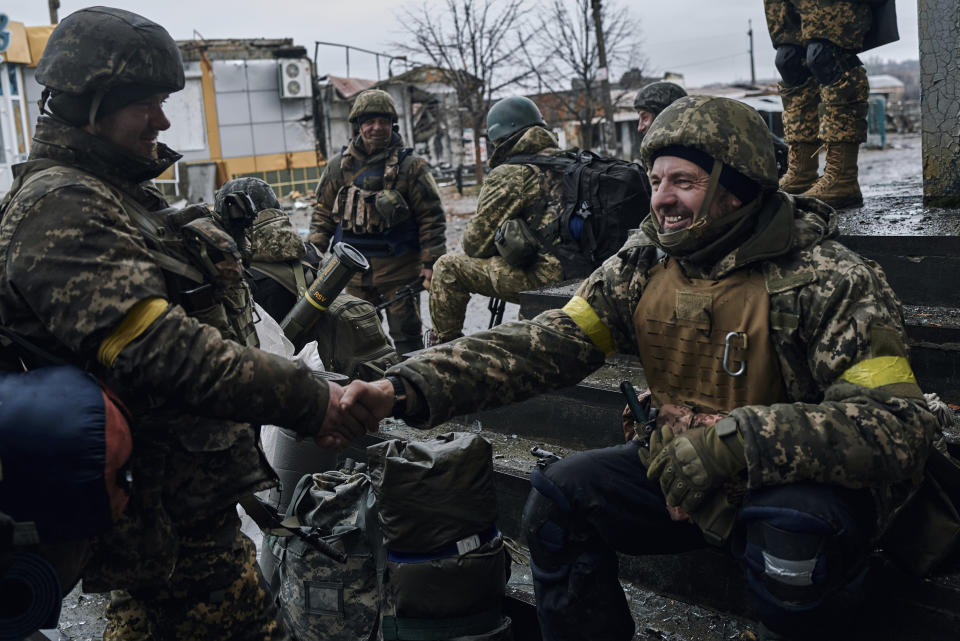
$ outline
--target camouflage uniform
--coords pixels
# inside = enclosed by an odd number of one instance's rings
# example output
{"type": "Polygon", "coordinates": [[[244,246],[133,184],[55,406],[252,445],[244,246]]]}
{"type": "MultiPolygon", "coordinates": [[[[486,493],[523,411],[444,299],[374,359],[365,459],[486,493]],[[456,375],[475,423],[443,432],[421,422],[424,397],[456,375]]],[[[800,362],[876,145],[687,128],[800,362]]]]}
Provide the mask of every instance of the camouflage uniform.
{"type": "MultiPolygon", "coordinates": [[[[386,148],[369,155],[359,135],[344,151],[329,160],[317,186],[317,208],[313,216],[309,240],[322,251],[327,251],[332,243],[341,239],[355,246],[370,262],[371,268],[367,273],[356,276],[347,288],[348,293],[375,304],[393,297],[396,289],[417,279],[421,267],[431,268],[435,260],[445,253],[445,219],[438,189],[425,160],[411,153],[401,160],[395,188],[407,202],[415,222],[416,238],[408,239],[398,246],[383,240],[379,234],[364,234],[360,236],[344,236],[341,221],[334,211],[335,202],[340,192],[360,178],[364,189],[371,191],[384,189],[383,168],[391,155],[403,147],[403,140],[395,132],[386,148]]],[[[398,352],[405,353],[422,347],[421,325],[418,298],[407,298],[387,308],[389,331],[398,352]]]]}
{"type": "MultiPolygon", "coordinates": [[[[844,73],[840,81],[823,87],[812,76],[799,86],[780,85],[780,94],[784,104],[784,128],[786,142],[845,142],[860,143],[866,141],[866,117],[869,89],[866,72],[861,64],[844,73]],[[820,115],[821,102],[824,109],[820,115]]],[[[847,0],[836,0],[826,3],[815,0],[765,0],[765,9],[768,28],[774,47],[785,45],[805,46],[813,39],[827,40],[847,50],[857,52],[862,49],[864,36],[870,27],[872,16],[869,4],[847,0]]]]}
{"type": "Polygon", "coordinates": [[[556,215],[556,206],[560,203],[561,185],[542,169],[532,165],[504,164],[510,156],[521,154],[537,154],[548,155],[558,152],[554,136],[543,127],[533,126],[509,138],[497,147],[490,161],[492,170],[484,183],[479,196],[476,215],[469,221],[462,239],[464,254],[449,254],[440,258],[435,265],[429,301],[431,320],[438,339],[445,342],[461,336],[466,309],[471,292],[519,303],[520,291],[539,288],[562,279],[562,269],[559,258],[541,251],[530,267],[523,269],[510,266],[498,255],[494,242],[495,233],[505,221],[511,218],[523,217],[534,231],[541,229],[556,215]],[[545,200],[548,205],[538,210],[545,200]]]}
{"type": "MultiPolygon", "coordinates": [[[[586,279],[564,309],[547,311],[533,319],[509,323],[424,352],[387,371],[412,382],[427,406],[418,418],[431,425],[460,414],[519,401],[545,391],[572,385],[605,363],[605,356],[617,351],[640,356],[650,339],[637,335],[637,316],[653,271],[660,265],[677,264],[687,278],[720,284],[751,275],[761,278],[769,299],[769,339],[783,402],[742,405],[729,411],[743,445],[745,505],[755,510],[798,503],[828,506],[844,524],[861,559],[841,571],[855,574],[869,545],[920,482],[936,424],[909,369],[899,304],[879,266],[838,244],[834,211],[813,199],[796,198],[770,189],[776,182],[775,164],[766,129],[754,112],[749,126],[725,113],[713,122],[702,106],[715,100],[747,112],[750,108],[722,98],[692,97],[679,100],[659,117],[645,139],[644,160],[649,166],[648,146],[668,147],[671,138],[695,142],[694,148],[715,158],[747,158],[736,169],[750,171],[763,189],[742,220],[746,223],[688,254],[662,244],[652,213],[623,248],[586,279]],[[669,254],[662,264],[657,250],[669,254]]],[[[694,525],[668,521],[660,488],[635,461],[644,451],[635,442],[571,456],[530,478],[534,488],[523,518],[539,519],[537,494],[551,498],[553,513],[543,508],[553,528],[549,543],[530,540],[539,611],[545,639],[631,638],[634,626],[618,583],[615,551],[638,554],[678,551],[704,545],[694,525]]],[[[761,559],[758,583],[751,583],[751,595],[767,596],[761,559]]],[[[800,616],[779,605],[776,616],[800,616]]],[[[743,525],[747,511],[736,512],[743,525]]],[[[700,513],[689,512],[698,525],[700,513]]],[[[681,354],[662,354],[667,361],[681,354]]]]}
{"type": "MultiPolygon", "coordinates": [[[[68,108],[93,94],[64,89],[50,98],[50,108],[77,116],[74,126],[45,114],[38,119],[29,161],[14,168],[15,182],[0,207],[0,318],[5,326],[53,355],[93,373],[114,391],[130,412],[133,444],[130,466],[134,481],[129,506],[110,531],[98,537],[82,582],[86,592],[121,590],[108,608],[109,638],[260,639],[285,637],[254,565],[254,548],[238,534],[237,498],[276,484],[259,446],[256,424],[280,424],[305,436],[319,433],[330,395],[327,384],[310,376],[305,367],[242,344],[255,342],[249,291],[242,280],[238,253],[232,240],[199,206],[165,217],[166,201],[147,181],[159,175],[180,157],[160,143],[155,160],[82,130],[89,110],[68,108]],[[151,628],[160,620],[164,631],[151,628]]],[[[115,99],[111,88],[139,87],[139,95],[177,90],[176,81],[161,89],[150,83],[165,63],[182,88],[182,69],[175,43],[160,26],[123,10],[99,7],[74,12],[53,31],[36,77],[49,88],[96,78],[121,82],[98,89],[105,102],[115,99]]]]}

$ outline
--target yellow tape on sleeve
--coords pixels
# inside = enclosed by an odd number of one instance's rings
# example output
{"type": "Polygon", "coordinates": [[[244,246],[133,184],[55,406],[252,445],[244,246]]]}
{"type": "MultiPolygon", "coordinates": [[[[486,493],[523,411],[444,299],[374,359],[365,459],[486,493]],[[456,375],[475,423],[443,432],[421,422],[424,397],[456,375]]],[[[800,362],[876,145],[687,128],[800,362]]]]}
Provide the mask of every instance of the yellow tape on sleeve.
{"type": "Polygon", "coordinates": [[[97,357],[98,362],[107,367],[111,367],[122,350],[139,336],[161,315],[165,312],[169,305],[167,300],[157,297],[140,300],[128,313],[118,326],[101,344],[98,350],[97,357]]]}
{"type": "Polygon", "coordinates": [[[615,351],[611,334],[609,329],[602,321],[586,300],[578,296],[573,296],[562,309],[587,335],[596,347],[608,355],[615,351]]]}
{"type": "Polygon", "coordinates": [[[906,357],[894,356],[883,356],[864,360],[854,365],[844,372],[840,378],[845,381],[868,388],[875,388],[888,385],[905,383],[918,384],[906,357]]]}

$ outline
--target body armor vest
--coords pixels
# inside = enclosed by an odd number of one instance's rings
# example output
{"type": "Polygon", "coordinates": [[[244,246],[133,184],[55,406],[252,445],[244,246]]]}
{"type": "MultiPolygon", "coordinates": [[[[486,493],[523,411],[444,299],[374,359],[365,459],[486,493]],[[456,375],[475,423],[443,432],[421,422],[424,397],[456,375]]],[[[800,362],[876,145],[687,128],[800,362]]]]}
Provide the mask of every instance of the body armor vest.
{"type": "Polygon", "coordinates": [[[344,152],[340,166],[344,181],[334,200],[332,214],[338,225],[333,242],[348,242],[366,256],[400,256],[419,251],[419,239],[417,225],[408,204],[400,191],[396,189],[399,179],[400,165],[411,154],[413,149],[394,147],[385,160],[362,167],[360,172],[353,174],[353,165],[357,160],[344,152]]]}
{"type": "Polygon", "coordinates": [[[152,257],[164,273],[168,294],[173,302],[181,305],[190,316],[219,330],[222,336],[241,344],[256,347],[258,343],[254,326],[252,294],[244,278],[241,257],[235,241],[211,216],[204,216],[200,210],[195,217],[190,217],[191,210],[178,210],[171,208],[150,212],[124,192],[123,197],[124,209],[145,238],[152,257]]]}
{"type": "Polygon", "coordinates": [[[716,281],[687,278],[676,260],[668,260],[651,268],[649,281],[634,312],[634,323],[640,356],[655,405],[671,404],[693,406],[697,412],[727,412],[744,405],[773,403],[784,400],[786,396],[777,357],[770,338],[769,299],[763,275],[758,271],[742,270],[716,281]]]}

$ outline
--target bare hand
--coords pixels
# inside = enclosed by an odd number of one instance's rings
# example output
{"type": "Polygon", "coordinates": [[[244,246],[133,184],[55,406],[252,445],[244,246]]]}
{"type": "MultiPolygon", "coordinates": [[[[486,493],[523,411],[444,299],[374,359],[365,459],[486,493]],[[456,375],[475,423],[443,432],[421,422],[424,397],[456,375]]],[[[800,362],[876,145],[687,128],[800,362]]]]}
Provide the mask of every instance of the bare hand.
{"type": "MultiPolygon", "coordinates": [[[[341,450],[358,437],[369,431],[376,431],[378,423],[364,407],[344,409],[342,401],[345,391],[339,384],[329,382],[329,399],[321,430],[315,437],[316,442],[321,448],[341,450]]],[[[355,381],[351,386],[360,381],[355,381]]]]}
{"type": "Polygon", "coordinates": [[[432,279],[433,269],[424,267],[420,271],[418,275],[419,277],[423,278],[423,288],[429,291],[432,279]]]}
{"type": "Polygon", "coordinates": [[[366,421],[373,426],[369,431],[376,431],[379,421],[391,415],[394,403],[394,392],[392,384],[386,378],[371,383],[355,380],[347,387],[341,399],[341,407],[343,411],[348,412],[366,421]]]}
{"type": "Polygon", "coordinates": [[[685,511],[678,507],[667,505],[666,509],[672,521],[691,521],[690,517],[685,511]]]}

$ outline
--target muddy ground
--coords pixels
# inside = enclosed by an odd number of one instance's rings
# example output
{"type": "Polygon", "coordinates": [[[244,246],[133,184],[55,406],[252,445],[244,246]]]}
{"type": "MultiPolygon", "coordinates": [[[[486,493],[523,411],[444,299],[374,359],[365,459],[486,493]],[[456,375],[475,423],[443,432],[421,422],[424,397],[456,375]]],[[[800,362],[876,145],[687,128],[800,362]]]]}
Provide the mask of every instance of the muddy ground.
{"type": "MultiPolygon", "coordinates": [[[[915,134],[892,134],[887,137],[888,147],[882,150],[863,149],[859,158],[860,181],[867,204],[863,209],[845,212],[841,217],[841,228],[856,233],[927,235],[933,233],[956,234],[956,224],[949,224],[940,230],[930,228],[935,219],[929,217],[921,204],[922,185],[920,136],[915,134]]],[[[637,639],[684,639],[690,641],[751,640],[756,638],[753,626],[747,622],[706,609],[693,606],[678,607],[675,601],[632,586],[625,586],[638,621],[637,639]]],[[[46,631],[49,638],[61,641],[90,641],[101,638],[105,623],[102,614],[107,600],[106,595],[83,595],[77,589],[65,598],[58,630],[46,631]]],[[[470,216],[476,209],[476,189],[468,188],[462,197],[451,187],[444,187],[442,193],[448,222],[447,235],[449,251],[458,251],[460,238],[470,216]]],[[[484,432],[493,440],[496,464],[515,469],[529,468],[535,460],[529,455],[530,446],[539,445],[516,436],[484,432]]],[[[489,321],[486,298],[475,296],[469,304],[464,333],[472,333],[486,328],[489,321]]],[[[309,221],[310,203],[287,203],[295,226],[305,235],[309,221]]],[[[401,422],[386,421],[383,426],[385,434],[400,437],[424,437],[424,433],[414,433],[401,422]]],[[[521,566],[517,566],[513,582],[519,586],[530,583],[521,566]]],[[[439,432],[452,429],[480,430],[482,425],[447,425],[434,431],[439,432]]],[[[503,320],[516,319],[519,306],[508,304],[503,320]]],[[[429,327],[426,291],[421,299],[425,327],[429,327]]]]}

